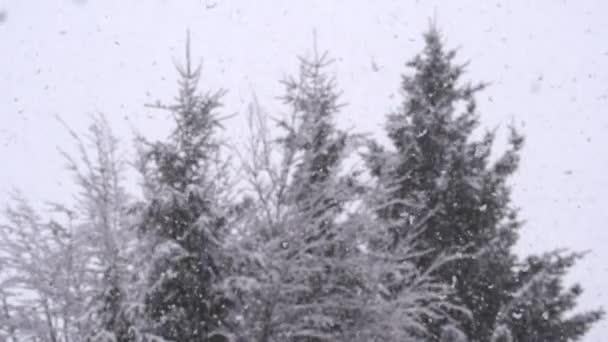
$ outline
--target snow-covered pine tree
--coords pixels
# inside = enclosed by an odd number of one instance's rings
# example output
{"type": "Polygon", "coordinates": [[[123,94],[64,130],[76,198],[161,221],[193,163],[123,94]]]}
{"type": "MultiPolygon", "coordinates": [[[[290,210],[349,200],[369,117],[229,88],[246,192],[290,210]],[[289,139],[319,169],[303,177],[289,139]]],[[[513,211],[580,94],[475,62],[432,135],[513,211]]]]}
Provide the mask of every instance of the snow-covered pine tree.
{"type": "MultiPolygon", "coordinates": [[[[380,213],[386,217],[411,217],[415,220],[420,218],[428,208],[436,208],[435,214],[429,219],[428,228],[421,236],[425,247],[435,251],[419,259],[423,268],[435,254],[447,251],[462,250],[476,257],[463,259],[440,271],[440,276],[445,283],[454,285],[460,299],[473,315],[472,319],[463,317],[459,321],[471,341],[489,341],[500,309],[511,300],[511,295],[524,285],[513,272],[517,261],[511,249],[517,238],[517,231],[521,224],[510,201],[510,190],[507,181],[517,168],[523,139],[513,128],[509,142],[511,147],[494,163],[490,162],[491,149],[495,136],[494,132],[488,132],[480,141],[473,141],[472,135],[479,122],[474,96],[484,85],[463,84],[461,78],[466,66],[454,63],[455,51],[444,49],[439,32],[434,26],[424,35],[424,51],[407,64],[414,72],[402,77],[403,104],[397,112],[388,116],[387,132],[396,150],[388,151],[376,144],[371,145],[373,152],[369,159],[370,170],[382,181],[399,181],[400,189],[394,193],[396,199],[414,197],[414,203],[424,209],[422,213],[415,205],[397,204],[380,213]]],[[[571,323],[577,326],[569,331],[582,330],[597,320],[597,315],[583,315],[584,320],[571,323]]],[[[542,337],[545,325],[527,326],[527,332],[535,329],[542,337]]],[[[519,326],[509,326],[515,336],[528,338],[530,334],[516,332],[519,326]]],[[[436,327],[435,340],[439,339],[440,329],[436,327]]],[[[399,238],[402,230],[395,230],[395,238],[399,238]]],[[[578,336],[574,334],[566,338],[578,336]]]]}
{"type": "MultiPolygon", "coordinates": [[[[357,271],[358,283],[363,285],[363,292],[360,298],[361,304],[354,321],[351,332],[346,341],[410,341],[427,340],[429,332],[425,322],[430,319],[438,322],[453,321],[451,316],[454,312],[469,318],[469,312],[465,309],[452,301],[453,288],[437,279],[437,272],[466,256],[459,253],[439,253],[425,268],[418,264],[420,257],[428,252],[421,246],[419,237],[427,228],[427,224],[434,211],[428,210],[426,216],[416,219],[409,217],[388,218],[378,214],[398,203],[412,205],[413,199],[394,199],[393,193],[398,187],[380,182],[370,182],[357,199],[359,203],[351,208],[345,224],[355,236],[355,245],[351,246],[350,267],[357,271]],[[395,227],[400,227],[405,230],[395,239],[395,227]]],[[[456,327],[449,325],[450,331],[459,332],[456,327]]]]}
{"type": "Polygon", "coordinates": [[[94,116],[87,135],[83,137],[68,128],[76,143],[78,153],[75,157],[64,151],[62,152],[79,191],[75,197],[75,211],[78,215],[79,230],[83,243],[82,247],[87,250],[88,270],[93,276],[91,286],[92,296],[86,299],[87,315],[81,319],[87,322],[88,334],[81,337],[91,342],[100,341],[124,342],[133,340],[133,335],[129,331],[131,325],[126,313],[126,309],[132,284],[129,273],[133,271],[131,255],[136,236],[127,224],[126,211],[129,201],[123,186],[126,163],[119,149],[119,140],[115,137],[105,116],[100,114],[94,116]]]}
{"type": "MultiPolygon", "coordinates": [[[[241,338],[250,338],[256,341],[335,341],[344,329],[340,314],[353,309],[356,302],[349,302],[348,296],[356,291],[356,285],[339,284],[349,276],[344,263],[347,254],[344,245],[347,233],[336,221],[345,203],[352,201],[353,189],[340,174],[342,160],[348,155],[349,136],[334,127],[333,119],[340,106],[334,80],[321,70],[330,62],[326,55],[319,56],[316,51],[313,59],[301,58],[299,77],[285,80],[286,92],[284,99],[291,113],[287,119],[277,121],[286,134],[275,142],[270,141],[265,121],[250,122],[261,124],[251,146],[251,161],[244,166],[254,196],[244,217],[238,239],[231,243],[239,257],[235,261],[235,275],[226,279],[225,287],[240,295],[241,313],[235,320],[241,338]]],[[[251,120],[258,120],[261,116],[253,115],[251,120]]]]}
{"type": "MultiPolygon", "coordinates": [[[[440,271],[442,281],[456,287],[460,297],[473,314],[473,319],[462,318],[462,322],[468,336],[488,336],[491,323],[486,322],[492,311],[497,311],[503,295],[503,274],[507,274],[514,261],[507,250],[515,240],[515,232],[509,229],[502,230],[503,236],[498,240],[499,225],[510,213],[510,209],[504,207],[495,196],[501,196],[507,190],[504,185],[505,175],[493,173],[487,161],[494,135],[488,132],[481,142],[469,142],[469,137],[478,123],[475,102],[473,96],[476,91],[483,89],[482,85],[462,85],[458,83],[464,67],[453,63],[454,51],[444,51],[438,32],[433,26],[425,35],[425,45],[423,53],[413,59],[408,66],[414,69],[413,75],[402,76],[402,88],[405,98],[400,110],[388,116],[387,130],[396,151],[385,151],[380,146],[374,145],[369,159],[370,170],[382,181],[397,181],[400,189],[394,193],[395,198],[415,197],[414,203],[424,209],[433,208],[437,211],[429,220],[427,229],[421,236],[424,246],[435,251],[420,259],[420,264],[424,266],[433,255],[441,252],[459,250],[475,253],[482,252],[490,254],[478,259],[464,259],[440,271]],[[493,249],[486,249],[494,241],[499,242],[493,249]],[[495,256],[506,251],[505,258],[495,256]],[[484,266],[474,260],[484,260],[484,266]]],[[[387,218],[404,216],[416,219],[425,214],[415,206],[404,204],[397,204],[380,213],[387,218]]],[[[399,239],[402,230],[396,227],[395,238],[399,239]]],[[[439,338],[440,332],[437,328],[434,340],[439,338]]]]}
{"type": "Polygon", "coordinates": [[[600,319],[604,314],[602,310],[594,310],[581,313],[571,313],[576,306],[576,300],[582,291],[580,285],[576,284],[566,288],[563,279],[567,272],[584,254],[557,250],[537,256],[530,256],[516,268],[516,277],[520,283],[527,284],[514,295],[508,305],[505,305],[499,314],[499,322],[503,325],[510,326],[509,336],[503,341],[554,341],[563,342],[580,340],[596,321],[600,319]]]}
{"type": "Polygon", "coordinates": [[[221,122],[216,113],[223,91],[210,94],[198,92],[197,87],[200,76],[200,67],[193,68],[190,59],[189,38],[186,47],[186,62],[184,67],[177,67],[179,74],[179,92],[174,105],[154,105],[154,107],[171,111],[175,126],[166,142],[146,143],[141,170],[144,174],[147,197],[142,206],[138,225],[141,230],[156,239],[149,277],[149,289],[146,294],[145,309],[151,325],[151,332],[167,340],[176,341],[217,341],[225,340],[222,334],[223,322],[229,305],[220,294],[214,292],[214,284],[221,279],[225,265],[220,248],[222,235],[226,227],[226,197],[229,187],[224,181],[227,173],[226,164],[220,157],[221,143],[215,134],[221,122]]]}
{"type": "Polygon", "coordinates": [[[3,238],[2,251],[11,254],[6,256],[7,274],[12,274],[3,285],[5,292],[12,294],[12,298],[5,298],[4,313],[4,322],[17,340],[27,336],[60,341],[128,341],[129,322],[124,315],[124,306],[129,288],[125,279],[128,270],[129,244],[133,242],[134,235],[126,229],[124,222],[124,210],[127,203],[126,195],[121,186],[124,162],[118,154],[118,142],[112,133],[108,123],[102,115],[94,116],[88,134],[84,139],[68,128],[69,132],[76,141],[77,158],[62,150],[68,170],[73,174],[77,191],[73,207],[51,202],[54,219],[46,223],[21,196],[16,196],[6,216],[10,224],[3,227],[3,238]],[[68,220],[59,220],[57,213],[62,214],[68,220]],[[36,300],[25,300],[29,296],[36,300]]]}
{"type": "MultiPolygon", "coordinates": [[[[338,94],[333,80],[323,69],[329,62],[325,54],[320,56],[316,52],[313,59],[302,58],[299,78],[286,80],[287,92],[286,101],[291,110],[291,117],[278,122],[287,135],[277,140],[271,140],[265,118],[258,106],[251,106],[250,126],[254,133],[249,147],[250,161],[243,166],[253,194],[246,203],[239,227],[227,245],[235,259],[233,273],[223,284],[224,289],[234,294],[238,309],[232,317],[239,341],[385,341],[406,340],[424,332],[425,326],[421,324],[423,315],[442,317],[443,309],[450,306],[446,299],[449,292],[449,286],[434,282],[431,268],[421,273],[412,263],[417,252],[411,235],[403,239],[399,256],[389,250],[393,244],[387,225],[396,221],[380,219],[372,208],[383,205],[387,198],[379,187],[366,189],[357,179],[357,170],[346,170],[344,162],[359,144],[359,137],[343,133],[334,128],[332,120],[338,112],[338,94]]],[[[435,267],[449,259],[444,257],[435,267]]]]}

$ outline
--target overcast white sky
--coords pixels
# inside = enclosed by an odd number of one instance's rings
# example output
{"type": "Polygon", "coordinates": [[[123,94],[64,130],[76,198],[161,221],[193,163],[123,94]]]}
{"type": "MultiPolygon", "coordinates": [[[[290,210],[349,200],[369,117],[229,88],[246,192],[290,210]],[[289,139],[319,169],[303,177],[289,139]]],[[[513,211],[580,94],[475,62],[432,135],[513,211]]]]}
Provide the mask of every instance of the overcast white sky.
{"type": "MultiPolygon", "coordinates": [[[[172,59],[182,60],[186,28],[191,29],[193,56],[203,58],[203,88],[230,90],[225,99],[226,113],[238,113],[225,133],[236,138],[245,134],[244,113],[254,90],[264,107],[273,114],[282,110],[276,97],[282,94],[279,78],[296,70],[296,56],[311,50],[313,29],[317,29],[319,49],[328,49],[337,62],[333,67],[348,104],[338,120],[340,125],[382,136],[384,115],[399,104],[399,76],[404,70],[404,62],[421,49],[421,33],[426,29],[429,18],[435,16],[449,46],[460,48],[459,61],[471,60],[467,79],[493,83],[479,98],[484,127],[504,126],[514,120],[528,136],[522,166],[513,180],[515,202],[522,210],[522,217],[527,220],[518,249],[522,254],[560,247],[592,251],[571,274],[586,290],[580,305],[584,308],[608,305],[604,289],[608,288],[608,229],[608,180],[605,175],[608,168],[608,117],[605,110],[608,99],[608,2],[604,1],[345,1],[259,1],[198,0],[186,1],[0,0],[0,192],[17,185],[32,199],[62,199],[69,196],[63,187],[67,180],[56,148],[70,143],[68,135],[55,118],[57,114],[79,131],[86,127],[89,113],[105,112],[120,135],[128,139],[131,125],[154,137],[166,132],[167,115],[143,107],[144,103],[171,99],[176,89],[172,59]]],[[[608,333],[608,324],[600,323],[584,341],[601,341],[608,333]]],[[[7,199],[3,191],[0,201],[7,199]]]]}

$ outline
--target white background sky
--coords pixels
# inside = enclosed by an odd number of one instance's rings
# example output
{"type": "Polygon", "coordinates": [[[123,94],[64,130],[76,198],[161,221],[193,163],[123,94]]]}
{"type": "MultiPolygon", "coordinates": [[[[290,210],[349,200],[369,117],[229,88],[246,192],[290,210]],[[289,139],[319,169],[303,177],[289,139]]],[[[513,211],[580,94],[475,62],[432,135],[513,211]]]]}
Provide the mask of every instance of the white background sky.
{"type": "MultiPolygon", "coordinates": [[[[562,247],[592,251],[575,268],[568,279],[580,281],[586,290],[581,300],[581,309],[608,305],[604,289],[608,288],[608,200],[607,196],[608,95],[608,1],[330,1],[260,1],[198,0],[186,1],[0,0],[0,61],[0,202],[6,201],[5,190],[17,185],[32,199],[69,199],[62,159],[56,149],[70,144],[69,136],[55,118],[57,114],[79,131],[87,127],[89,113],[105,112],[128,148],[130,127],[135,126],[148,136],[158,136],[166,131],[167,115],[143,107],[144,103],[171,99],[176,91],[173,59],[182,60],[186,29],[191,29],[193,56],[203,58],[203,88],[230,90],[225,99],[225,113],[238,113],[226,129],[226,135],[237,138],[245,135],[244,112],[255,91],[264,108],[276,115],[283,109],[276,97],[283,93],[278,79],[297,70],[296,55],[311,52],[313,29],[317,29],[319,49],[328,49],[337,62],[332,66],[348,104],[338,119],[340,125],[381,136],[385,114],[399,105],[399,80],[405,64],[422,46],[421,34],[427,27],[428,19],[435,16],[449,47],[459,47],[459,61],[471,61],[466,79],[493,83],[478,99],[484,128],[504,127],[513,120],[528,136],[521,167],[514,179],[514,200],[526,222],[517,249],[522,254],[562,247]]],[[[584,341],[602,341],[608,334],[608,324],[601,322],[584,341]]]]}

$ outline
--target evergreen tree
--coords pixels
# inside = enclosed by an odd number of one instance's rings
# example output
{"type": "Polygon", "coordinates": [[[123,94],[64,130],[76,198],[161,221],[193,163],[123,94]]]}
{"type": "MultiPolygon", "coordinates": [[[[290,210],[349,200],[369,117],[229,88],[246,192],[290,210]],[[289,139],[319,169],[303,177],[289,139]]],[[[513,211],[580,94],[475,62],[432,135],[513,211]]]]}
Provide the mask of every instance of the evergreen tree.
{"type": "Polygon", "coordinates": [[[129,200],[123,186],[126,163],[119,149],[119,141],[113,133],[105,116],[98,115],[93,117],[88,133],[83,139],[75,132],[68,128],[76,143],[78,153],[76,158],[64,151],[62,152],[79,191],[75,197],[76,203],[74,210],[78,214],[80,228],[78,233],[82,236],[83,246],[87,251],[89,273],[94,275],[91,286],[93,293],[87,300],[88,316],[83,318],[89,322],[87,341],[112,341],[121,342],[132,341],[133,335],[129,331],[131,324],[126,314],[126,309],[129,286],[127,279],[132,266],[131,259],[131,250],[136,238],[127,225],[126,210],[129,200]]]}
{"type": "MultiPolygon", "coordinates": [[[[413,202],[397,203],[380,213],[386,217],[411,217],[415,220],[423,216],[428,208],[434,209],[434,214],[429,218],[428,227],[421,235],[424,246],[433,252],[420,258],[419,263],[423,268],[436,253],[458,250],[471,255],[439,271],[442,281],[455,287],[459,299],[472,312],[472,318],[461,317],[460,324],[470,341],[488,341],[492,335],[499,311],[514,300],[514,295],[528,281],[514,273],[518,262],[511,249],[517,238],[517,231],[521,224],[517,217],[517,212],[510,203],[510,189],[507,183],[509,177],[516,171],[523,138],[512,128],[507,151],[494,163],[490,162],[491,149],[495,136],[494,132],[488,132],[478,141],[472,140],[472,135],[479,122],[474,95],[485,85],[462,84],[461,77],[467,65],[454,64],[455,50],[445,51],[436,27],[432,27],[425,35],[425,46],[423,52],[406,65],[414,70],[411,75],[404,75],[402,79],[403,103],[399,111],[388,116],[387,132],[396,150],[388,151],[372,142],[368,162],[371,172],[382,182],[396,182],[400,185],[394,195],[396,199],[414,198],[413,202]]],[[[597,320],[597,315],[593,314],[585,317],[565,338],[579,336],[575,332],[597,320]]],[[[513,335],[523,339],[517,341],[536,341],[527,334],[518,332],[521,326],[509,325],[513,335]]],[[[542,336],[546,327],[542,325],[527,326],[528,331],[535,329],[542,336]]],[[[408,227],[396,227],[394,235],[397,241],[408,227]]],[[[431,326],[438,324],[429,320],[431,326]]],[[[552,296],[560,294],[558,289],[552,296]]],[[[559,321],[566,326],[567,321],[559,321]]]]}
{"type": "Polygon", "coordinates": [[[125,314],[128,286],[125,279],[129,269],[129,250],[135,236],[125,226],[125,209],[127,197],[121,185],[124,162],[119,155],[117,142],[104,116],[95,116],[85,140],[68,128],[69,132],[76,141],[77,158],[62,150],[68,169],[74,177],[77,192],[74,198],[76,204],[68,206],[52,202],[51,219],[47,224],[21,196],[15,197],[5,216],[10,223],[2,228],[0,248],[9,255],[3,261],[13,276],[6,279],[4,295],[4,314],[0,321],[7,326],[15,341],[30,336],[45,340],[72,341],[131,341],[131,325],[125,314]],[[19,295],[23,290],[30,294],[30,299],[19,295]]]}
{"type": "Polygon", "coordinates": [[[141,212],[140,229],[156,238],[149,277],[149,288],[145,301],[145,310],[151,322],[151,332],[165,339],[175,341],[211,341],[222,340],[223,319],[226,314],[228,304],[220,294],[213,292],[214,284],[220,280],[225,266],[220,248],[222,235],[226,227],[225,207],[226,195],[229,188],[225,182],[226,165],[220,158],[221,143],[215,134],[220,124],[216,111],[220,105],[221,91],[211,94],[200,94],[197,89],[201,68],[192,69],[188,42],[186,48],[186,67],[178,67],[180,91],[175,104],[169,106],[155,105],[172,113],[176,125],[167,141],[150,144],[144,156],[143,169],[148,197],[141,212]]]}
{"type": "Polygon", "coordinates": [[[278,122],[287,135],[273,143],[268,135],[267,126],[257,107],[253,107],[250,123],[255,133],[250,146],[251,161],[244,166],[255,197],[247,202],[240,228],[228,245],[236,257],[234,274],[226,279],[225,289],[234,294],[240,306],[234,321],[241,341],[385,341],[406,340],[425,332],[420,319],[427,314],[439,319],[450,305],[445,299],[451,289],[433,280],[433,269],[450,258],[445,257],[420,273],[412,263],[417,251],[412,235],[403,238],[398,255],[393,251],[388,226],[396,221],[380,219],[372,208],[382,207],[389,198],[383,186],[365,185],[358,180],[357,170],[346,170],[344,163],[358,145],[358,137],[343,133],[334,128],[332,119],[338,112],[338,94],[332,80],[323,69],[328,62],[326,56],[315,55],[314,59],[301,59],[300,78],[286,80],[287,92],[286,100],[291,110],[291,117],[278,122]]]}
{"type": "Polygon", "coordinates": [[[353,306],[339,290],[351,292],[356,290],[337,283],[350,275],[345,268],[345,250],[339,247],[348,234],[335,223],[344,203],[352,200],[352,191],[339,173],[342,161],[348,153],[349,137],[333,127],[333,119],[340,106],[334,80],[321,70],[329,63],[326,55],[317,56],[312,59],[301,58],[299,77],[285,80],[287,92],[284,99],[291,112],[290,118],[278,121],[286,135],[272,144],[263,131],[258,137],[259,146],[251,145],[252,161],[245,168],[257,201],[253,202],[240,236],[251,236],[233,244],[241,258],[236,261],[237,271],[227,285],[236,293],[248,293],[247,299],[241,299],[244,316],[238,322],[243,333],[238,334],[259,341],[323,341],[336,339],[341,332],[339,312],[343,313],[353,306]],[[276,156],[273,151],[280,151],[278,167],[272,162],[276,156]]]}
{"type": "Polygon", "coordinates": [[[508,308],[503,308],[499,314],[500,321],[512,327],[512,336],[509,341],[558,341],[563,342],[580,340],[593,324],[603,317],[602,310],[596,310],[574,314],[570,312],[576,307],[576,300],[582,292],[580,285],[576,284],[568,288],[564,287],[563,278],[567,272],[584,254],[561,251],[554,251],[537,256],[530,256],[517,267],[516,276],[520,283],[526,283],[525,288],[519,290],[522,294],[514,297],[508,308]]]}

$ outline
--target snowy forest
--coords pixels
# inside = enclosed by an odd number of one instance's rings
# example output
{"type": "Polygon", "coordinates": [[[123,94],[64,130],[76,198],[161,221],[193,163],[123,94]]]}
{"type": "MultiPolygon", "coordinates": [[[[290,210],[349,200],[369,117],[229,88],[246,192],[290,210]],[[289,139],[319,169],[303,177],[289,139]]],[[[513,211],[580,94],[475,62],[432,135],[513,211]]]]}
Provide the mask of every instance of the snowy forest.
{"type": "Polygon", "coordinates": [[[264,103],[253,96],[247,112],[233,114],[223,109],[225,89],[205,81],[204,71],[189,50],[197,42],[188,38],[176,69],[179,79],[174,94],[157,94],[167,100],[144,105],[172,118],[171,133],[163,141],[149,138],[144,127],[136,127],[131,140],[119,139],[107,119],[112,113],[92,115],[89,131],[75,131],[65,122],[75,148],[60,148],[75,188],[73,203],[46,198],[44,208],[38,208],[16,187],[0,221],[0,341],[89,342],[308,342],[341,341],[363,342],[400,341],[459,342],[565,342],[581,340],[588,330],[603,317],[603,309],[581,310],[576,306],[583,287],[564,283],[564,278],[584,253],[562,249],[521,256],[513,250],[524,222],[511,198],[511,176],[517,171],[525,138],[515,125],[502,129],[510,136],[505,151],[494,149],[497,131],[482,128],[476,99],[488,84],[468,78],[467,70],[475,65],[455,62],[456,50],[445,43],[445,34],[431,24],[424,34],[424,49],[406,59],[398,89],[401,106],[384,114],[386,144],[363,132],[340,130],[335,123],[348,104],[332,71],[332,54],[316,47],[298,58],[299,73],[282,78],[281,113],[266,112],[264,103]],[[234,114],[247,119],[249,130],[245,147],[221,136],[225,121],[234,114]]]}

